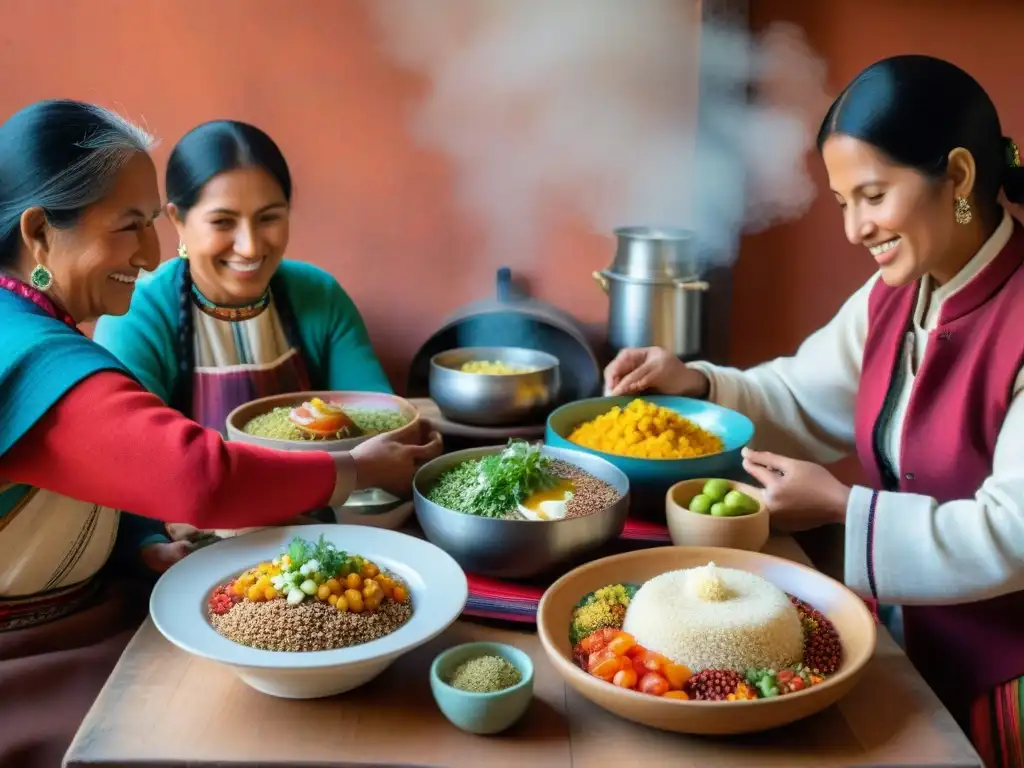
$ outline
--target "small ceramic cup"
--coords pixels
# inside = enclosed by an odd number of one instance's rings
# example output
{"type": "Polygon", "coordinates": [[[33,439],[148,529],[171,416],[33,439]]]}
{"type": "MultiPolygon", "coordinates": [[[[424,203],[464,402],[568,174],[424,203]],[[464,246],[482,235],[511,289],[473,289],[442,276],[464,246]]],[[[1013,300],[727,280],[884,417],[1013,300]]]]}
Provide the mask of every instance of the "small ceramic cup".
{"type": "Polygon", "coordinates": [[[510,645],[486,642],[473,642],[452,647],[439,654],[432,663],[430,671],[430,685],[436,703],[441,711],[452,724],[465,731],[481,735],[491,735],[506,730],[519,721],[528,709],[533,693],[533,664],[528,654],[510,645]],[[500,656],[517,668],[522,680],[513,687],[496,692],[484,693],[467,692],[453,687],[448,682],[456,670],[462,663],[483,656],[500,656]]]}
{"type": "Polygon", "coordinates": [[[672,486],[666,494],[666,517],[671,539],[675,546],[719,547],[752,551],[760,551],[767,541],[770,533],[769,514],[764,502],[762,490],[744,483],[729,481],[730,489],[738,490],[759,502],[759,511],[736,517],[719,517],[691,512],[688,507],[693,498],[701,493],[707,478],[682,481],[672,486]]]}

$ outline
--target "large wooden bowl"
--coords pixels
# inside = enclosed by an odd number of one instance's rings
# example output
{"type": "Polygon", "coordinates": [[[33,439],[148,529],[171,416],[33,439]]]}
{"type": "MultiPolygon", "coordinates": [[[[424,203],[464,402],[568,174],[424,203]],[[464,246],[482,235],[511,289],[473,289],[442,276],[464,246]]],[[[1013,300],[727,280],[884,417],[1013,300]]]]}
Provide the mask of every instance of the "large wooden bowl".
{"type": "Polygon", "coordinates": [[[227,433],[230,440],[282,450],[301,451],[348,451],[368,439],[368,436],[329,440],[286,440],[252,435],[243,431],[246,424],[257,416],[267,413],[279,407],[295,407],[315,397],[328,402],[360,408],[394,410],[403,413],[409,420],[407,424],[394,432],[416,433],[420,430],[419,413],[413,405],[404,399],[390,394],[370,392],[314,391],[279,394],[251,401],[234,409],[227,417],[227,433]]]}
{"type": "Polygon", "coordinates": [[[788,724],[817,713],[836,702],[853,687],[874,651],[876,640],[876,624],[866,605],[846,587],[808,567],[763,553],[708,547],[660,547],[603,558],[571,571],[548,588],[540,602],[537,619],[539,636],[547,656],[564,681],[590,701],[623,718],[658,729],[691,734],[715,735],[757,732],[788,724]],[[600,587],[615,583],[641,583],[667,571],[705,565],[711,560],[718,565],[754,572],[787,592],[811,604],[833,622],[843,644],[844,658],[841,668],[833,676],[807,690],[768,699],[729,702],[687,701],[661,698],[617,687],[584,672],[572,662],[569,629],[572,609],[583,596],[600,587]]]}

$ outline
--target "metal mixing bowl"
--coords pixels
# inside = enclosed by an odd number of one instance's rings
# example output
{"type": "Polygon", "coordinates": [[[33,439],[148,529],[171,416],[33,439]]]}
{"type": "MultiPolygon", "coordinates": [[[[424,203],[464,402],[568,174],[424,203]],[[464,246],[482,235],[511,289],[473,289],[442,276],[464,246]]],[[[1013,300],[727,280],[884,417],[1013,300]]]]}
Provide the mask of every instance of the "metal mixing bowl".
{"type": "Polygon", "coordinates": [[[590,515],[553,521],[507,520],[474,516],[447,509],[427,500],[426,495],[441,474],[463,462],[502,452],[506,445],[456,451],[439,457],[422,466],[414,478],[413,486],[416,514],[427,539],[451,555],[467,572],[499,578],[531,578],[579,560],[617,538],[624,528],[629,509],[629,482],[625,474],[605,459],[581,452],[543,446],[543,454],[575,465],[618,490],[622,495],[611,505],[590,515]]]}
{"type": "Polygon", "coordinates": [[[482,426],[503,426],[517,424],[541,423],[556,402],[561,388],[559,361],[553,355],[537,350],[513,347],[464,347],[435,354],[430,360],[429,394],[444,416],[454,422],[482,426]],[[470,361],[491,361],[532,368],[529,373],[496,375],[463,372],[458,368],[470,361]]]}

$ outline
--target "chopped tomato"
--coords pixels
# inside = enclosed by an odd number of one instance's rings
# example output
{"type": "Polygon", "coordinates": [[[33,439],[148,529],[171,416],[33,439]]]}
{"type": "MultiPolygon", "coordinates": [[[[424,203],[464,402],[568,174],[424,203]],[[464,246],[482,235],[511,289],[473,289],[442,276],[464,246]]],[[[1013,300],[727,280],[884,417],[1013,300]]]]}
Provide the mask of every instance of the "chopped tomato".
{"type": "Polygon", "coordinates": [[[593,653],[597,651],[603,650],[619,631],[618,629],[608,627],[594,631],[579,642],[580,649],[587,653],[593,653]]]}
{"type": "Polygon", "coordinates": [[[649,672],[641,678],[638,685],[638,691],[656,696],[663,696],[670,690],[667,680],[659,674],[654,672],[649,672]]]}

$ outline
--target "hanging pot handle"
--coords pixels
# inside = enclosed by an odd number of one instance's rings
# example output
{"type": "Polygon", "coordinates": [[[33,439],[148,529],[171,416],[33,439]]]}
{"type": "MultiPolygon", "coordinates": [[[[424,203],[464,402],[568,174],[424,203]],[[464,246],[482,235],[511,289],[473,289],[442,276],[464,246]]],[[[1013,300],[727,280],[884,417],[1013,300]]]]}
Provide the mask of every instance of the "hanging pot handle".
{"type": "Polygon", "coordinates": [[[496,290],[498,302],[507,303],[512,300],[512,275],[510,267],[501,267],[497,270],[496,277],[496,290]]]}
{"type": "Polygon", "coordinates": [[[591,275],[600,288],[606,293],[608,293],[609,287],[608,279],[607,278],[602,271],[594,271],[591,275]]]}

